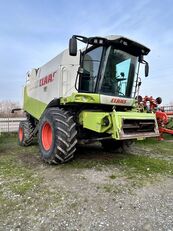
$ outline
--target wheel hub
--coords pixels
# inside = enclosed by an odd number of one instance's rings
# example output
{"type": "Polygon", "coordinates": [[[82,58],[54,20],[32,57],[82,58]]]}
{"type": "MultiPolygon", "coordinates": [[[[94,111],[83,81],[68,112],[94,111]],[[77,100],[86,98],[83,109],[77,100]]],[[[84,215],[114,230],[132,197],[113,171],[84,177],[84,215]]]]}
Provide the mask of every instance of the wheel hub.
{"type": "Polygon", "coordinates": [[[52,145],[53,137],[52,132],[52,128],[50,124],[51,123],[45,122],[42,128],[42,143],[43,147],[46,151],[50,150],[50,149],[52,145]]]}
{"type": "Polygon", "coordinates": [[[19,134],[18,132],[20,142],[22,142],[24,133],[23,130],[23,128],[21,126],[19,129],[19,134]]]}

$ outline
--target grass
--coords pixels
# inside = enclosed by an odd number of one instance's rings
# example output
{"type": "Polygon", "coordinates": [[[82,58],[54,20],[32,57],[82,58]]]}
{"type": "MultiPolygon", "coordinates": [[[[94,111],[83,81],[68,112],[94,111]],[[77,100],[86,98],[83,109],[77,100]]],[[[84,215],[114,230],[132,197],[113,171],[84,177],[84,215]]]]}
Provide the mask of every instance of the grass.
{"type": "MultiPolygon", "coordinates": [[[[122,154],[108,155],[101,158],[87,158],[84,157],[80,158],[80,155],[76,158],[70,162],[59,166],[59,168],[64,169],[70,168],[79,169],[89,169],[93,168],[98,171],[102,171],[105,166],[115,166],[129,172],[137,173],[141,174],[146,175],[157,173],[164,174],[173,174],[173,162],[162,159],[157,158],[157,156],[152,157],[144,155],[138,155],[134,154],[122,154]]],[[[16,135],[10,136],[0,136],[0,150],[1,154],[0,163],[0,170],[2,175],[8,177],[15,176],[20,176],[24,175],[25,179],[31,177],[32,173],[32,163],[24,166],[24,163],[19,162],[19,157],[26,156],[27,153],[28,159],[31,157],[31,159],[34,157],[38,163],[41,163],[38,152],[38,145],[22,148],[17,145],[16,135]]],[[[145,150],[158,153],[163,155],[163,157],[169,155],[173,157],[172,143],[166,142],[160,142],[155,139],[146,139],[148,140],[141,141],[136,144],[139,148],[143,149],[145,155],[145,150]]],[[[113,174],[110,178],[115,180],[116,176],[113,174]]],[[[172,136],[168,136],[167,138],[172,138],[172,136]]],[[[95,150],[100,153],[100,150],[95,150]]]]}
{"type": "Polygon", "coordinates": [[[118,177],[113,174],[108,177],[111,179],[116,179],[118,177]]]}
{"type": "MultiPolygon", "coordinates": [[[[173,163],[166,160],[163,160],[146,156],[130,154],[119,154],[117,155],[116,155],[110,159],[97,160],[97,159],[88,160],[88,159],[77,160],[73,160],[73,161],[62,166],[60,167],[64,168],[87,169],[95,168],[97,171],[97,169],[101,170],[106,166],[115,166],[124,170],[128,172],[130,171],[136,173],[147,175],[154,173],[167,174],[173,174],[173,163]]],[[[110,176],[111,180],[116,178],[115,174],[110,176]]]]}
{"type": "MultiPolygon", "coordinates": [[[[17,143],[17,137],[14,135],[4,135],[0,136],[0,202],[1,206],[0,213],[0,220],[5,221],[12,217],[24,216],[29,218],[31,213],[33,217],[41,216],[45,216],[46,211],[52,211],[56,208],[66,208],[70,212],[76,212],[80,210],[84,203],[87,204],[96,196],[102,195],[103,198],[107,193],[110,200],[112,197],[115,201],[115,194],[124,193],[135,193],[134,189],[151,184],[157,180],[165,179],[173,176],[173,151],[171,142],[159,142],[153,138],[135,143],[135,151],[130,154],[121,153],[106,153],[101,148],[95,147],[88,149],[85,147],[78,153],[76,153],[75,159],[68,163],[59,166],[43,164],[39,156],[38,145],[34,145],[29,147],[20,147],[17,143]],[[67,182],[71,179],[75,178],[73,189],[67,187],[66,176],[71,177],[67,182]],[[82,190],[85,184],[92,191],[92,198],[82,190]],[[98,177],[98,181],[93,179],[90,181],[90,177],[94,173],[98,177]],[[85,171],[86,169],[92,171],[85,171]],[[60,179],[61,184],[58,183],[60,179]]],[[[173,136],[167,136],[167,139],[173,139],[173,136]]]]}
{"type": "Polygon", "coordinates": [[[26,149],[22,148],[17,145],[17,140],[16,135],[12,135],[8,136],[4,135],[0,137],[0,204],[2,205],[0,213],[1,217],[5,216],[9,213],[12,213],[13,211],[20,210],[22,205],[25,201],[30,195],[34,191],[38,188],[42,181],[42,177],[36,175],[30,165],[26,166],[21,160],[21,156],[29,152],[32,156],[33,147],[27,148],[26,149]]]}
{"type": "Polygon", "coordinates": [[[63,193],[57,189],[53,192],[48,188],[44,186],[44,179],[39,171],[39,167],[44,168],[52,168],[55,166],[49,166],[43,163],[39,157],[38,146],[34,145],[29,147],[20,147],[17,142],[17,136],[13,134],[11,135],[5,135],[0,136],[0,202],[1,206],[0,213],[0,221],[4,216],[4,218],[9,214],[13,213],[13,211],[25,211],[27,206],[28,207],[30,206],[36,208],[31,212],[36,213],[41,211],[36,209],[41,203],[41,208],[45,209],[52,205],[52,203],[60,204],[63,193]]]}
{"type": "Polygon", "coordinates": [[[14,156],[10,156],[6,155],[8,156],[2,157],[0,159],[0,173],[2,180],[4,188],[5,188],[16,194],[18,194],[23,195],[29,191],[33,190],[35,186],[40,184],[42,182],[42,178],[34,175],[31,169],[27,168],[28,167],[23,166],[18,162],[16,160],[14,156]]]}
{"type": "MultiPolygon", "coordinates": [[[[166,142],[160,142],[155,139],[149,139],[137,143],[136,146],[144,150],[144,154],[146,150],[163,156],[163,159],[157,158],[157,154],[153,157],[143,155],[131,154],[103,154],[102,150],[96,149],[97,154],[93,154],[91,158],[79,155],[71,162],[58,166],[49,166],[45,165],[45,168],[52,168],[64,171],[68,169],[94,169],[99,172],[109,168],[113,172],[107,177],[113,181],[116,181],[119,176],[122,176],[129,180],[132,186],[139,185],[143,182],[149,181],[159,175],[173,175],[173,162],[164,159],[165,156],[173,156],[172,143],[166,142]],[[115,168],[121,172],[117,175],[115,168]],[[99,158],[98,157],[98,152],[101,152],[99,158]],[[104,157],[100,158],[101,154],[104,157]]],[[[42,183],[43,179],[40,175],[37,175],[37,171],[36,164],[41,165],[42,163],[39,157],[38,150],[38,146],[36,145],[24,148],[18,146],[16,134],[9,136],[5,135],[0,137],[0,175],[5,189],[22,196],[27,195],[38,187],[42,183]]],[[[113,187],[109,184],[103,187],[106,192],[111,191],[113,187]]],[[[1,193],[1,201],[6,200],[1,193]]]]}
{"type": "Polygon", "coordinates": [[[137,173],[148,176],[150,174],[158,173],[163,174],[173,174],[173,163],[171,163],[165,160],[162,160],[154,158],[143,156],[132,155],[128,155],[128,157],[124,159],[120,160],[119,164],[126,168],[131,169],[132,172],[137,173]]]}
{"type": "Polygon", "coordinates": [[[167,140],[173,140],[173,136],[171,135],[164,135],[164,139],[166,140],[162,141],[158,141],[156,138],[148,139],[144,139],[146,140],[136,142],[136,145],[141,148],[142,148],[148,151],[156,152],[158,154],[164,155],[168,156],[169,155],[173,156],[173,148],[172,150],[173,143],[171,142],[167,142],[167,140]]]}

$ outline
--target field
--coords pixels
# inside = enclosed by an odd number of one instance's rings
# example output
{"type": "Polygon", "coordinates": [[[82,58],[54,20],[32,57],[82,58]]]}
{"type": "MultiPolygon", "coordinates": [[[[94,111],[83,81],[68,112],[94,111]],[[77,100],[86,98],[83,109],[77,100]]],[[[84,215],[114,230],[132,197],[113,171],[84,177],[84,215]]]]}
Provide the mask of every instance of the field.
{"type": "Polygon", "coordinates": [[[16,135],[2,135],[0,138],[0,210],[0,230],[109,230],[165,230],[173,231],[173,225],[173,147],[172,136],[166,136],[167,141],[160,142],[155,139],[146,140],[135,143],[127,153],[117,152],[119,153],[108,153],[104,151],[99,144],[87,145],[79,148],[73,161],[65,164],[56,166],[43,163],[39,156],[37,143],[30,147],[24,148],[18,146],[16,135]]]}

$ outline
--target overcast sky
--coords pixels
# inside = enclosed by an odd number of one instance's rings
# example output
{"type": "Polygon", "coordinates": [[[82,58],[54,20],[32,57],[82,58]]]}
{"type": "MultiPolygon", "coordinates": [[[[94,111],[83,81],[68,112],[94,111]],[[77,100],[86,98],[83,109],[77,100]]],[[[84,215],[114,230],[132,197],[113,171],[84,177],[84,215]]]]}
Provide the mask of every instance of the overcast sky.
{"type": "Polygon", "coordinates": [[[163,104],[169,104],[173,99],[173,65],[172,61],[173,49],[173,0],[126,0],[122,1],[118,0],[91,0],[75,0],[71,1],[65,0],[0,0],[0,101],[7,99],[22,102],[22,87],[25,83],[25,73],[33,67],[38,67],[51,59],[68,46],[68,39],[74,34],[79,34],[89,36],[119,35],[120,34],[142,43],[152,49],[146,59],[150,65],[150,74],[148,78],[143,78],[141,90],[141,95],[153,95],[154,97],[161,96],[163,100],[163,104]]]}

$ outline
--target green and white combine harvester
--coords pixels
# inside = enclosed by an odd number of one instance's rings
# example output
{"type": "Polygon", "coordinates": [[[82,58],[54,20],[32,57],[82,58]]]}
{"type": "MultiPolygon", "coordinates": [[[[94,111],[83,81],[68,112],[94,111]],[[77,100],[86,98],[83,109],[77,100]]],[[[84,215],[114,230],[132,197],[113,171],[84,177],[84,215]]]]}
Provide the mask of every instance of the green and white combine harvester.
{"type": "Polygon", "coordinates": [[[41,157],[45,161],[49,163],[63,163],[68,161],[73,158],[76,150],[77,143],[87,143],[99,141],[105,150],[115,150],[120,147],[127,147],[132,140],[141,140],[147,137],[154,137],[159,136],[159,132],[155,114],[138,112],[135,99],[138,93],[138,89],[141,83],[139,76],[139,68],[140,64],[145,64],[145,76],[148,76],[148,64],[143,57],[149,53],[150,49],[136,42],[122,36],[94,37],[86,37],[75,35],[70,39],[69,48],[64,51],[46,64],[39,68],[27,73],[27,80],[24,89],[24,99],[23,110],[26,112],[27,120],[20,122],[18,136],[19,144],[23,146],[28,146],[33,142],[33,138],[37,135],[41,157]],[[77,51],[77,40],[86,44],[86,48],[81,51],[77,51]]]}

